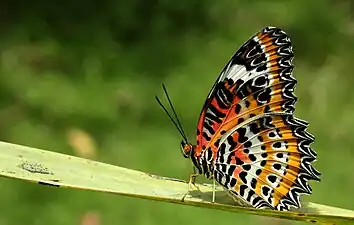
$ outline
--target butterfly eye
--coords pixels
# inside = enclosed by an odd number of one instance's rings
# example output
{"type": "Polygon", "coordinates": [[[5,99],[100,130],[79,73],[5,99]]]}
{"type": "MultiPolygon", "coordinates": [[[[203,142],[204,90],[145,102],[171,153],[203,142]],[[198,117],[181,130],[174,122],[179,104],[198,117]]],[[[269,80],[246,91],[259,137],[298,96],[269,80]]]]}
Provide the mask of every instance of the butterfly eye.
{"type": "Polygon", "coordinates": [[[181,151],[184,157],[186,158],[190,158],[190,157],[192,153],[192,145],[187,143],[183,140],[181,142],[181,151]]]}

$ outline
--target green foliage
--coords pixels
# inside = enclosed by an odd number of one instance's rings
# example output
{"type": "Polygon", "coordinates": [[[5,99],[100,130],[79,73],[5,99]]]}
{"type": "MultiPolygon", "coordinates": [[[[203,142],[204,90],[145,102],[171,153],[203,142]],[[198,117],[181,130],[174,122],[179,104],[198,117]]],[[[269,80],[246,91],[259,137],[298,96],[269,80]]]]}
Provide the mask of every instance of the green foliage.
{"type": "MultiPolygon", "coordinates": [[[[296,93],[299,98],[295,115],[310,122],[310,130],[316,137],[314,147],[318,153],[317,168],[323,173],[322,182],[313,184],[314,194],[305,198],[315,202],[347,208],[353,208],[351,196],[354,184],[352,177],[354,140],[351,136],[354,131],[354,101],[352,63],[354,57],[353,6],[350,0],[332,1],[328,0],[318,1],[292,0],[286,1],[241,0],[237,1],[186,1],[158,0],[136,1],[46,1],[40,0],[28,2],[17,0],[4,2],[0,8],[1,13],[0,104],[0,136],[2,140],[34,147],[56,150],[70,154],[78,154],[71,143],[70,134],[73,129],[85,130],[94,141],[96,160],[108,163],[170,177],[187,179],[191,169],[190,163],[180,155],[179,146],[180,137],[154,101],[154,94],[161,94],[161,82],[166,84],[188,134],[194,140],[196,122],[205,97],[221,69],[235,50],[254,33],[267,25],[275,25],[285,30],[293,39],[295,55],[295,76],[299,82],[296,93]]],[[[86,211],[97,211],[105,224],[121,223],[138,224],[231,224],[235,223],[250,224],[261,222],[257,218],[220,212],[210,214],[207,210],[137,200],[120,197],[114,198],[95,193],[65,190],[59,189],[55,191],[20,182],[3,180],[0,189],[0,197],[5,204],[0,208],[0,224],[75,224],[86,211]]]]}
{"type": "Polygon", "coordinates": [[[110,165],[80,158],[33,148],[2,142],[0,142],[0,176],[24,180],[34,182],[38,184],[58,188],[71,188],[89,190],[103,192],[125,196],[199,207],[209,209],[243,213],[267,217],[298,221],[303,221],[313,223],[338,225],[341,224],[354,224],[354,211],[312,203],[305,204],[300,210],[288,212],[282,212],[274,210],[266,210],[237,206],[227,193],[218,185],[214,190],[212,185],[204,184],[196,184],[193,190],[188,188],[188,183],[182,180],[164,177],[125,168],[110,165]],[[216,197],[214,203],[210,202],[214,192],[216,197]]]}

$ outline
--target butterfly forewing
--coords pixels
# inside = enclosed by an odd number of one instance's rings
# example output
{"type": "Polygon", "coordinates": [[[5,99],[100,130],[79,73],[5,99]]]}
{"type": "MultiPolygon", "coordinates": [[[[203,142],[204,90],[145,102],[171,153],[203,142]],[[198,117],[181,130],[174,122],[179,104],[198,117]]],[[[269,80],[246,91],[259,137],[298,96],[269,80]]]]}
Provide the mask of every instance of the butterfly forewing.
{"type": "Polygon", "coordinates": [[[225,66],[208,97],[204,105],[197,127],[197,141],[195,156],[207,158],[213,169],[214,178],[234,196],[248,204],[258,208],[267,207],[280,210],[287,210],[290,206],[299,207],[299,193],[312,193],[307,181],[311,179],[318,180],[319,173],[310,165],[315,159],[316,154],[309,146],[313,141],[313,137],[305,131],[307,123],[294,118],[293,115],[296,98],[293,93],[297,81],[292,76],[293,66],[292,62],[293,56],[291,41],[284,31],[273,27],[267,27],[255,35],[239,49],[225,66]]]}

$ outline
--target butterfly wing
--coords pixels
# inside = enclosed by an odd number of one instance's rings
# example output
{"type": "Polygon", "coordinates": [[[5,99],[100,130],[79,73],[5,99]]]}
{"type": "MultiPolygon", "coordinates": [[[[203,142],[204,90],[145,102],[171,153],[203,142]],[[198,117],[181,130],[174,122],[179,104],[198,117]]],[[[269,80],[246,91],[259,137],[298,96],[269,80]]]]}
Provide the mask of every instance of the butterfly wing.
{"type": "Polygon", "coordinates": [[[306,130],[308,123],[295,118],[291,114],[283,113],[267,113],[248,120],[232,129],[221,138],[219,150],[214,165],[214,177],[216,181],[226,188],[232,196],[247,203],[252,206],[258,208],[268,208],[280,210],[289,210],[289,206],[300,207],[299,195],[302,193],[311,194],[311,188],[308,183],[308,180],[319,180],[319,173],[313,168],[311,164],[316,158],[316,153],[308,146],[313,142],[314,138],[306,130]]]}
{"type": "MultiPolygon", "coordinates": [[[[292,62],[293,57],[292,46],[289,38],[282,30],[272,27],[266,27],[249,40],[236,52],[225,66],[209,94],[201,113],[197,127],[197,144],[196,153],[199,154],[204,150],[213,145],[225,131],[235,126],[244,120],[258,114],[269,112],[284,112],[293,113],[296,99],[293,93],[296,81],[291,75],[293,67],[292,62]]],[[[213,147],[214,152],[218,150],[213,147]]]]}
{"type": "Polygon", "coordinates": [[[197,128],[197,143],[195,157],[205,157],[210,164],[214,164],[214,175],[217,181],[227,189],[234,196],[256,207],[268,207],[281,210],[288,209],[290,205],[299,206],[298,197],[300,193],[311,193],[307,180],[312,179],[318,180],[319,173],[309,164],[315,159],[315,153],[308,146],[313,140],[312,136],[305,132],[306,123],[292,117],[296,98],[293,93],[297,81],[292,77],[293,63],[293,53],[290,39],[283,30],[272,27],[266,27],[245,43],[232,57],[224,68],[209,94],[202,111],[197,128]],[[273,163],[279,163],[272,156],[279,153],[286,154],[291,154],[291,160],[281,163],[280,171],[285,171],[287,175],[278,173],[272,169],[273,163]],[[246,130],[257,126],[253,124],[258,124],[260,131],[240,135],[235,129],[246,130]],[[258,165],[258,154],[265,156],[263,151],[268,152],[261,165],[258,165]],[[266,139],[267,132],[276,135],[277,139],[266,139]],[[273,126],[273,130],[263,124],[264,120],[274,121],[268,125],[273,126]],[[271,182],[276,177],[273,187],[266,178],[271,175],[271,182]],[[263,195],[263,188],[269,195],[270,200],[263,195]],[[242,166],[251,167],[250,171],[244,171],[242,166]],[[289,144],[290,147],[283,148],[282,142],[289,144]],[[245,174],[241,172],[247,172],[247,179],[243,179],[245,174]],[[228,157],[234,157],[231,161],[227,161],[228,157]],[[258,186],[254,187],[255,180],[258,186]],[[256,161],[251,160],[256,156],[256,161]],[[241,142],[245,145],[241,148],[241,142]]]}

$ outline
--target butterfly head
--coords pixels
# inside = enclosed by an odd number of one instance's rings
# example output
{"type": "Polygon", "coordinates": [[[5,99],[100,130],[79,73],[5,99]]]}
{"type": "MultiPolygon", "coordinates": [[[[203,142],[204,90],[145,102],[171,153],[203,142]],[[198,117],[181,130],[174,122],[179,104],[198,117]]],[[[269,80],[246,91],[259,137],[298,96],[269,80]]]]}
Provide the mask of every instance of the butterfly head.
{"type": "Polygon", "coordinates": [[[192,144],[188,143],[184,140],[181,141],[180,149],[181,147],[181,151],[184,157],[186,158],[190,158],[194,151],[194,148],[192,144]]]}

